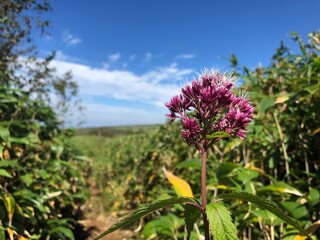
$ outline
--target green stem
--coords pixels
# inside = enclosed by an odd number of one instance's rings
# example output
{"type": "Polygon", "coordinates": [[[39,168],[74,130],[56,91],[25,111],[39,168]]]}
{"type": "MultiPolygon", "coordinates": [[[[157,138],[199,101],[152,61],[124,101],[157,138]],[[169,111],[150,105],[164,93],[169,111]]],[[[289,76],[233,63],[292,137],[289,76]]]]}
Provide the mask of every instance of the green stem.
{"type": "Polygon", "coordinates": [[[202,213],[204,225],[205,239],[206,240],[210,240],[209,224],[206,212],[207,201],[206,182],[206,165],[207,151],[204,149],[203,148],[201,152],[202,156],[201,183],[201,187],[202,209],[202,213]]]}

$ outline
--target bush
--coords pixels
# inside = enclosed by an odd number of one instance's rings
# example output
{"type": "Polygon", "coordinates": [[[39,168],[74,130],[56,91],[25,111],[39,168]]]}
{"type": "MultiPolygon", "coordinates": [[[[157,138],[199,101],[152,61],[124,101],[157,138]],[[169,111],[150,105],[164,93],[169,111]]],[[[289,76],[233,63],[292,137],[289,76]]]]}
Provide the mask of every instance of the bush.
{"type": "Polygon", "coordinates": [[[84,201],[86,195],[84,178],[80,171],[83,161],[75,153],[68,143],[69,131],[60,129],[60,123],[52,108],[41,101],[31,99],[27,92],[1,86],[0,91],[0,190],[0,217],[1,221],[0,234],[4,239],[14,239],[15,236],[38,239],[73,239],[72,226],[76,223],[75,219],[81,205],[84,201]]]}

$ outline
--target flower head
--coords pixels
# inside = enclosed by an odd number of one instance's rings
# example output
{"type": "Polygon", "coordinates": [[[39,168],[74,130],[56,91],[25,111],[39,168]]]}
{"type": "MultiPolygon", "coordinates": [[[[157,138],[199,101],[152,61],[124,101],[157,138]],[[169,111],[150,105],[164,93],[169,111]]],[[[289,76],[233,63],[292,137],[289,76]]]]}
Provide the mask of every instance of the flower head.
{"type": "MultiPolygon", "coordinates": [[[[182,123],[183,127],[182,132],[183,139],[190,145],[195,145],[197,146],[205,140],[208,147],[209,143],[207,137],[217,132],[226,132],[231,136],[238,137],[242,139],[246,138],[246,129],[253,116],[254,109],[246,96],[236,96],[231,90],[234,84],[234,78],[230,75],[213,70],[205,70],[199,77],[181,89],[181,94],[173,97],[170,102],[164,104],[169,109],[170,113],[166,115],[172,122],[178,118],[182,119],[182,123]],[[186,113],[191,111],[191,115],[186,113]]],[[[221,139],[218,137],[214,139],[210,138],[211,143],[221,139]]]]}

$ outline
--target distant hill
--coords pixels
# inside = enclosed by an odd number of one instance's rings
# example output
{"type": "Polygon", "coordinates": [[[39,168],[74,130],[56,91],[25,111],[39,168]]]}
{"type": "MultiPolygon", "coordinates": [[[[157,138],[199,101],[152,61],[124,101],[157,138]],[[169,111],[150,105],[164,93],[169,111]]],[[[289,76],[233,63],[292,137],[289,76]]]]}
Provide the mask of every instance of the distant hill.
{"type": "Polygon", "coordinates": [[[160,123],[156,125],[141,125],[125,126],[105,127],[100,127],[80,128],[76,129],[76,135],[92,135],[109,137],[123,135],[128,135],[142,133],[148,132],[148,131],[156,129],[160,127],[160,123]]]}

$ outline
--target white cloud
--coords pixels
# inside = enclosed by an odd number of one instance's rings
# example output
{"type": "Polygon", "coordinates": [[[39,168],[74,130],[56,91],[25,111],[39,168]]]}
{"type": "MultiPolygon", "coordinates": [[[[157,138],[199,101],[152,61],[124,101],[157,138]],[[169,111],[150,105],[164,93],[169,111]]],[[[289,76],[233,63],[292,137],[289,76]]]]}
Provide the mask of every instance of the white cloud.
{"type": "Polygon", "coordinates": [[[81,94],[88,96],[96,96],[112,98],[120,100],[125,100],[145,102],[151,104],[156,104],[160,101],[164,102],[169,100],[173,94],[177,93],[179,88],[176,82],[183,81],[185,77],[193,71],[192,69],[179,69],[175,63],[168,66],[149,71],[143,74],[139,75],[127,70],[111,70],[103,68],[93,68],[87,65],[78,63],[74,63],[66,61],[59,61],[55,60],[52,63],[61,74],[71,69],[75,80],[77,80],[80,87],[81,94]]]}
{"type": "Polygon", "coordinates": [[[165,67],[161,67],[146,72],[142,74],[137,74],[131,71],[125,69],[117,70],[111,70],[107,68],[94,68],[82,63],[77,63],[59,59],[52,61],[53,66],[57,69],[59,75],[67,71],[71,70],[74,78],[79,84],[79,92],[86,110],[85,114],[87,117],[87,125],[115,125],[138,124],[159,123],[164,122],[164,114],[166,110],[163,104],[171,99],[175,94],[179,93],[181,84],[193,70],[188,68],[182,69],[175,63],[165,67]],[[153,110],[148,110],[125,107],[114,107],[101,104],[101,98],[116,101],[129,101],[140,106],[147,105],[153,110]],[[99,97],[100,103],[89,103],[84,99],[94,99],[99,97]],[[134,121],[130,119],[135,116],[134,121]]]}
{"type": "Polygon", "coordinates": [[[119,53],[113,53],[115,54],[110,54],[108,57],[109,61],[113,63],[117,62],[121,57],[121,54],[119,53]]]}
{"type": "Polygon", "coordinates": [[[78,37],[76,37],[67,30],[63,32],[62,38],[63,42],[67,44],[69,46],[73,45],[77,45],[77,44],[81,43],[82,40],[78,37]]]}
{"type": "Polygon", "coordinates": [[[109,69],[110,67],[110,63],[104,62],[102,64],[102,68],[105,69],[109,69]]]}
{"type": "Polygon", "coordinates": [[[177,59],[190,59],[195,58],[195,55],[193,54],[179,54],[181,55],[177,55],[176,58],[177,59]]]}

